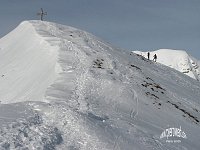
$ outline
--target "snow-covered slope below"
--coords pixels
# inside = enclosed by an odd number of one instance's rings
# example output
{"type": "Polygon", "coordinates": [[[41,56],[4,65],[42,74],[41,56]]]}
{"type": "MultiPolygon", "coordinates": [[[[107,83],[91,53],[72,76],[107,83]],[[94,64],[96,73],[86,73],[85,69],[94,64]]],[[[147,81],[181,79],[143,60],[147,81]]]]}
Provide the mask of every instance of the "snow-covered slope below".
{"type": "MultiPolygon", "coordinates": [[[[189,55],[186,51],[180,50],[162,49],[154,51],[152,51],[150,53],[151,60],[153,59],[153,55],[156,54],[158,58],[157,61],[158,62],[165,65],[175,69],[199,81],[200,81],[200,61],[189,55]]],[[[147,52],[135,51],[133,51],[133,52],[141,55],[147,58],[147,52]]]]}
{"type": "Polygon", "coordinates": [[[88,33],[74,28],[54,23],[37,21],[27,21],[22,23],[13,31],[4,38],[0,40],[1,56],[0,62],[1,66],[0,70],[2,75],[0,82],[2,104],[0,104],[0,149],[38,149],[51,150],[55,149],[64,150],[155,150],[161,149],[164,150],[170,149],[175,150],[179,149],[198,150],[200,146],[199,140],[200,138],[200,83],[190,78],[175,70],[160,64],[149,61],[143,57],[116,48],[88,33]],[[181,128],[187,136],[187,138],[174,137],[160,138],[161,133],[166,129],[171,128],[181,128]],[[177,144],[165,140],[180,140],[177,144]]]}

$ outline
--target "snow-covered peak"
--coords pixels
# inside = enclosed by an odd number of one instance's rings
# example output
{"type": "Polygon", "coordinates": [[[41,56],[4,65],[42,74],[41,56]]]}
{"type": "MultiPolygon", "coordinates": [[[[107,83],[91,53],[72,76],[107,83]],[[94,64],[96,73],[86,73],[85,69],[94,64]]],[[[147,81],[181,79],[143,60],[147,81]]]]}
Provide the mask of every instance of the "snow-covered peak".
{"type": "MultiPolygon", "coordinates": [[[[153,60],[153,57],[155,53],[157,56],[157,62],[158,62],[165,65],[175,69],[195,79],[199,81],[200,79],[200,61],[191,56],[185,51],[181,50],[163,49],[158,49],[160,50],[152,51],[150,53],[150,59],[153,60]]],[[[135,51],[133,51],[133,52],[141,55],[147,58],[147,52],[135,51]]]]}
{"type": "Polygon", "coordinates": [[[11,149],[29,149],[88,150],[115,150],[119,149],[124,150],[142,150],[165,149],[176,150],[177,148],[182,149],[190,149],[199,150],[200,128],[200,107],[199,103],[200,91],[200,83],[171,68],[155,63],[135,54],[116,48],[94,36],[89,33],[71,27],[49,22],[41,21],[25,21],[19,25],[16,29],[0,40],[0,113],[0,149],[4,150],[11,149]],[[161,138],[160,136],[167,128],[181,128],[189,138],[185,139],[177,137],[182,143],[169,143],[165,140],[174,140],[174,137],[161,138]]]}

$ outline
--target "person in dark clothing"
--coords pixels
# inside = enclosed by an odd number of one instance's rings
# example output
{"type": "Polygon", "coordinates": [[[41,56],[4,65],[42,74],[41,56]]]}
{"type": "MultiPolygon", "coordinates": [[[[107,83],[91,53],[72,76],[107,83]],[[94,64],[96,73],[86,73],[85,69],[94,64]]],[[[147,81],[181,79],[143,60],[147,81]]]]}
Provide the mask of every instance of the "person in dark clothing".
{"type": "Polygon", "coordinates": [[[149,61],[150,58],[150,53],[148,51],[147,55],[149,61]]]}
{"type": "Polygon", "coordinates": [[[155,54],[154,53],[153,60],[154,61],[156,62],[157,60],[157,55],[155,54]]]}

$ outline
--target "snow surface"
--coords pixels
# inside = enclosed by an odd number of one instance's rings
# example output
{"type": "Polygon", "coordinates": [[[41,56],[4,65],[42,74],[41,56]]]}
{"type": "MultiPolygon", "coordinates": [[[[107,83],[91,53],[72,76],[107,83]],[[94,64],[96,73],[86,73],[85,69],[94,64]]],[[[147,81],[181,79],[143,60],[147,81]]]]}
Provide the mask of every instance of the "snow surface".
{"type": "Polygon", "coordinates": [[[190,78],[175,70],[160,64],[152,62],[141,56],[118,49],[88,33],[74,28],[54,23],[37,21],[24,21],[16,29],[0,40],[0,71],[2,75],[0,81],[0,149],[4,150],[13,149],[22,150],[26,149],[49,150],[57,149],[70,150],[131,150],[177,150],[181,149],[188,150],[199,150],[200,144],[200,83],[190,78]],[[168,143],[166,138],[160,139],[161,133],[168,128],[180,128],[186,133],[187,139],[180,139],[182,143],[168,143]]]}
{"type": "MultiPolygon", "coordinates": [[[[200,81],[200,61],[193,57],[186,53],[188,52],[181,50],[163,49],[158,49],[160,50],[152,51],[150,53],[150,59],[153,60],[154,53],[155,55],[156,53],[158,58],[157,61],[158,62],[165,65],[175,69],[199,81],[200,81]]],[[[133,51],[134,53],[139,54],[147,58],[147,53],[149,52],[133,51]]]]}
{"type": "Polygon", "coordinates": [[[16,29],[0,40],[0,78],[1,76],[0,83],[0,99],[2,103],[6,103],[23,101],[32,100],[42,100],[44,96],[46,90],[54,81],[57,78],[58,72],[55,71],[58,54],[58,46],[53,46],[49,43],[35,31],[35,29],[31,23],[27,22],[22,22],[16,29]]]}

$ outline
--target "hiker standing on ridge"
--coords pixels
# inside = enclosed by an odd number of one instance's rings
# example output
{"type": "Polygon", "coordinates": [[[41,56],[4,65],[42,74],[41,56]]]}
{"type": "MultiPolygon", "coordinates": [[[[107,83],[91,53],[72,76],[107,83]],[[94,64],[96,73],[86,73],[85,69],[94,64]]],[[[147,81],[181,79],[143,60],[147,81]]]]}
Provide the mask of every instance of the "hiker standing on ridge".
{"type": "Polygon", "coordinates": [[[157,55],[155,54],[154,53],[153,60],[154,61],[156,62],[157,58],[157,55]]]}
{"type": "Polygon", "coordinates": [[[148,51],[147,55],[149,61],[150,58],[150,53],[148,51]]]}

